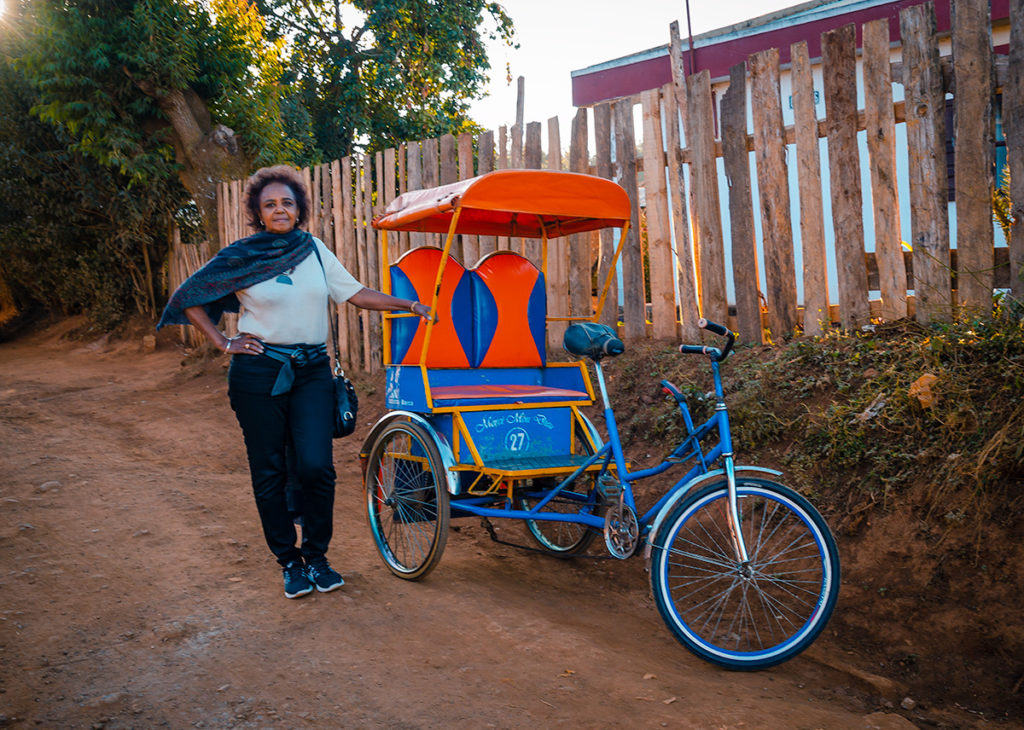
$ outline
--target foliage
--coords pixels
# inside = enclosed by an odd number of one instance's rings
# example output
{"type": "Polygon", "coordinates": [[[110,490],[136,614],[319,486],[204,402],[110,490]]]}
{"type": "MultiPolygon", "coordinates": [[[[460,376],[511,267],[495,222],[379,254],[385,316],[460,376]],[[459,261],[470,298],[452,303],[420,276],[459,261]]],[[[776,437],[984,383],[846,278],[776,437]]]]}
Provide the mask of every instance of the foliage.
{"type": "Polygon", "coordinates": [[[1011,181],[1009,164],[1003,167],[1002,178],[999,185],[993,189],[992,200],[993,217],[1002,230],[1005,240],[1010,241],[1012,227],[1014,223],[1012,212],[1012,202],[1010,197],[1011,181]]]}
{"type": "MultiPolygon", "coordinates": [[[[32,86],[9,59],[19,56],[25,39],[19,32],[0,33],[0,193],[6,203],[0,211],[0,273],[17,309],[23,312],[37,306],[63,313],[86,312],[100,327],[108,328],[134,312],[153,314],[160,265],[166,253],[168,217],[179,213],[188,196],[175,179],[153,180],[149,185],[130,187],[128,177],[73,148],[75,142],[63,128],[42,122],[29,112],[37,97],[32,86]]],[[[7,16],[7,29],[17,29],[17,17],[7,16]]]]}
{"type": "Polygon", "coordinates": [[[175,145],[187,142],[176,137],[159,102],[174,90],[191,90],[203,108],[197,111],[211,123],[222,122],[239,133],[246,153],[258,163],[277,161],[294,151],[288,147],[280,122],[277,84],[281,70],[277,45],[264,42],[261,17],[243,0],[212,0],[208,3],[168,0],[141,0],[130,5],[112,0],[69,0],[60,3],[32,2],[28,25],[32,40],[19,65],[36,86],[40,101],[33,109],[42,119],[66,127],[74,141],[73,148],[119,170],[134,182],[146,183],[171,177],[175,169],[175,145]]]}
{"type": "Polygon", "coordinates": [[[489,65],[484,44],[485,38],[499,38],[512,43],[512,22],[499,4],[482,0],[459,0],[455,2],[430,2],[422,0],[256,0],[274,37],[287,40],[290,49],[285,80],[292,86],[297,103],[293,113],[307,116],[322,159],[336,159],[352,153],[357,147],[373,151],[393,146],[401,141],[431,137],[469,127],[466,115],[469,102],[481,95],[489,65]]]}

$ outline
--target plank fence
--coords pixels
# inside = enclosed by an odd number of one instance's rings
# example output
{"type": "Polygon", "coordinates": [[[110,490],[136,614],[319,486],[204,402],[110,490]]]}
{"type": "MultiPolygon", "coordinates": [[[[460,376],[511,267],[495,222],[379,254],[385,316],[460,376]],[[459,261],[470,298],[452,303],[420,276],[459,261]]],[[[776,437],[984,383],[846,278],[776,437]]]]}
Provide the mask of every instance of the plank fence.
{"type": "MultiPolygon", "coordinates": [[[[378,234],[368,222],[399,194],[509,167],[567,169],[615,179],[633,201],[633,219],[618,271],[621,285],[609,291],[604,322],[618,324],[625,338],[695,339],[698,317],[728,322],[746,343],[819,332],[825,327],[859,328],[873,320],[912,317],[923,323],[951,320],[959,307],[988,313],[997,287],[1024,299],[1024,235],[1012,235],[1007,248],[994,246],[990,197],[993,189],[993,102],[1000,91],[1016,221],[1024,220],[1024,0],[1011,0],[1009,58],[994,56],[988,1],[953,0],[952,58],[942,58],[931,1],[900,11],[901,61],[891,62],[890,25],[886,19],[838,28],[821,35],[826,118],[817,118],[806,43],[793,44],[789,68],[795,124],[784,126],[778,49],[764,49],[734,68],[718,114],[707,70],[684,77],[677,24],[671,26],[672,84],[577,112],[569,134],[568,158],[564,160],[557,117],[543,125],[537,121],[487,132],[411,142],[371,155],[355,155],[304,170],[312,195],[311,229],[367,287],[382,287],[378,234]],[[954,95],[956,248],[951,250],[945,150],[946,94],[954,95]],[[901,244],[896,165],[902,155],[909,169],[910,251],[901,244]],[[865,221],[860,171],[865,164],[870,173],[871,218],[865,221]],[[857,106],[857,36],[862,37],[861,65],[865,107],[857,106]],[[724,208],[719,193],[719,157],[725,170],[728,194],[724,208]],[[833,261],[838,297],[829,301],[828,260],[833,261]],[[906,124],[907,149],[896,149],[896,127],[906,124]],[[865,252],[865,226],[873,226],[875,251],[865,252]],[[867,134],[867,159],[861,164],[857,133],[867,134]],[[823,176],[819,139],[827,140],[828,166],[823,176]],[[639,104],[643,144],[638,147],[634,116],[639,104]],[[826,226],[833,226],[834,251],[826,251],[826,226]],[[791,195],[798,195],[798,221],[791,220],[791,195]],[[893,84],[903,84],[903,101],[894,102],[893,84]],[[730,247],[723,240],[723,217],[729,221],[730,247]],[[831,222],[822,213],[826,194],[831,202],[831,222]],[[790,187],[790,164],[796,164],[796,189],[790,187]],[[802,276],[802,305],[797,296],[797,275],[802,276]]],[[[550,316],[588,315],[593,303],[593,282],[605,282],[618,233],[607,231],[552,242],[547,279],[550,316]]],[[[381,367],[380,315],[345,306],[338,315],[346,368],[374,371],[381,367]]],[[[493,250],[512,248],[537,261],[540,251],[537,241],[463,235],[453,244],[453,254],[469,267],[493,250]]],[[[220,238],[226,243],[247,234],[241,211],[242,180],[219,186],[220,238]]],[[[412,233],[388,237],[391,262],[411,247],[444,243],[437,234],[412,233]]],[[[556,352],[565,324],[550,326],[549,347],[556,352]]]]}

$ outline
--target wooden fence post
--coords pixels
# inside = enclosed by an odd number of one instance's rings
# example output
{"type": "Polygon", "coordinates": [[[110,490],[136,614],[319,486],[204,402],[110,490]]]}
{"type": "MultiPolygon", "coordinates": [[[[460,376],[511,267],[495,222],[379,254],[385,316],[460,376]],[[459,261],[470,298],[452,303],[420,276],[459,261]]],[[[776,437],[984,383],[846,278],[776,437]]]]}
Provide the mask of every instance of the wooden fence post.
{"type": "Polygon", "coordinates": [[[556,116],[548,119],[547,123],[548,139],[548,150],[547,169],[558,171],[562,170],[562,159],[560,139],[559,118],[556,116]]]}
{"type": "MultiPolygon", "coordinates": [[[[403,194],[408,191],[407,159],[408,143],[401,143],[397,149],[397,178],[396,183],[398,196],[403,194]]],[[[398,254],[400,255],[410,249],[408,232],[395,233],[398,244],[398,254]]]]}
{"type": "MultiPolygon", "coordinates": [[[[445,134],[440,139],[440,172],[439,185],[447,185],[458,181],[459,175],[456,140],[452,134],[445,134]]],[[[463,246],[463,236],[456,234],[453,238],[450,255],[462,264],[472,264],[466,261],[465,252],[463,246]]],[[[444,242],[442,237],[439,242],[442,246],[444,242]]]]}
{"type": "MultiPolygon", "coordinates": [[[[377,231],[370,225],[374,214],[372,190],[374,189],[374,180],[373,167],[367,155],[364,166],[364,221],[366,238],[365,247],[368,279],[372,287],[379,290],[382,286],[381,258],[377,231]]],[[[380,313],[376,311],[367,311],[367,318],[369,372],[374,373],[381,371],[383,361],[382,350],[382,321],[380,313]]],[[[377,172],[378,178],[380,174],[379,167],[377,172]]]]}
{"type": "Polygon", "coordinates": [[[662,125],[660,89],[656,88],[644,92],[641,96],[644,143],[643,148],[645,200],[648,241],[647,247],[650,276],[652,333],[655,339],[678,339],[675,299],[675,280],[672,256],[662,125]]]}
{"type": "MultiPolygon", "coordinates": [[[[368,256],[367,227],[366,223],[364,198],[366,194],[365,185],[365,157],[360,155],[355,157],[354,174],[354,218],[356,233],[356,247],[358,262],[358,272],[352,272],[366,287],[377,288],[370,278],[368,256]]],[[[370,341],[369,310],[358,309],[359,315],[362,322],[360,329],[362,340],[362,369],[366,372],[372,372],[370,341]]]]}
{"type": "Polygon", "coordinates": [[[888,20],[883,18],[864,24],[863,29],[863,66],[866,134],[871,178],[871,191],[874,220],[875,249],[882,306],[879,314],[888,321],[907,317],[907,277],[904,263],[897,192],[895,145],[895,118],[893,105],[890,57],[890,32],[888,20]]]}
{"type": "Polygon", "coordinates": [[[909,158],[910,199],[916,319],[921,322],[949,321],[951,317],[950,258],[945,151],[945,105],[933,2],[906,7],[899,13],[903,54],[902,62],[909,158]]]}
{"type": "Polygon", "coordinates": [[[850,330],[870,323],[867,276],[864,254],[863,201],[860,180],[861,167],[857,141],[856,42],[854,25],[848,25],[822,34],[822,45],[831,195],[841,324],[850,330]]]}
{"type": "Polygon", "coordinates": [[[773,49],[754,54],[749,59],[754,136],[765,264],[768,319],[772,337],[776,339],[792,335],[796,324],[796,298],[794,252],[792,241],[788,171],[779,82],[779,50],[773,49]]]}
{"type": "MultiPolygon", "coordinates": [[[[458,155],[458,180],[467,180],[474,177],[473,136],[469,133],[461,133],[457,139],[458,155]]],[[[473,267],[480,258],[479,236],[467,234],[461,236],[463,262],[466,267],[473,267]]]]}
{"type": "Polygon", "coordinates": [[[645,316],[645,296],[643,262],[639,231],[639,214],[635,151],[635,140],[633,120],[633,99],[626,98],[616,101],[613,108],[615,129],[615,150],[618,173],[617,181],[626,191],[631,203],[631,223],[622,252],[623,311],[624,337],[631,339],[646,337],[645,316]]]}
{"type": "Polygon", "coordinates": [[[749,157],[747,138],[746,67],[742,61],[731,68],[729,85],[721,101],[723,159],[729,191],[729,208],[732,250],[732,270],[736,304],[737,329],[742,342],[763,344],[763,336],[760,304],[759,269],[754,227],[749,157]]]}
{"type": "MultiPolygon", "coordinates": [[[[351,231],[351,221],[347,221],[343,214],[341,174],[342,168],[340,160],[335,160],[330,163],[331,193],[330,215],[332,223],[332,233],[331,240],[328,245],[332,251],[343,264],[346,259],[345,246],[345,231],[351,231]]],[[[338,330],[338,345],[341,356],[340,367],[347,368],[352,366],[349,350],[349,319],[345,310],[355,309],[349,306],[331,307],[330,316],[335,318],[338,330]]]]}
{"type": "MultiPolygon", "coordinates": [[[[359,240],[355,219],[352,157],[344,157],[340,162],[341,171],[342,249],[339,257],[345,268],[357,278],[361,276],[359,264],[359,240]]],[[[343,356],[347,361],[346,365],[350,369],[363,368],[361,328],[360,323],[361,317],[359,309],[353,306],[346,306],[342,310],[346,319],[347,343],[343,356]]]]}
{"type": "Polygon", "coordinates": [[[697,232],[699,287],[703,317],[726,325],[728,313],[723,238],[718,183],[714,127],[714,114],[709,72],[705,70],[687,78],[687,146],[690,150],[691,184],[695,191],[694,210],[697,232]]]}
{"type": "Polygon", "coordinates": [[[812,73],[806,41],[791,45],[791,81],[793,102],[799,201],[803,278],[803,334],[817,335],[830,325],[829,297],[822,192],[819,133],[812,73]]]}
{"type": "MultiPolygon", "coordinates": [[[[564,317],[570,314],[569,293],[568,239],[562,236],[548,240],[548,247],[546,281],[548,315],[552,317],[564,317]]],[[[549,167],[553,164],[561,165],[559,119],[555,117],[548,121],[549,139],[549,154],[548,161],[549,167]]],[[[549,322],[547,328],[547,346],[550,353],[560,352],[566,326],[566,322],[549,322]]],[[[574,125],[570,130],[570,140],[573,144],[574,125]]]]}
{"type": "Polygon", "coordinates": [[[987,315],[992,311],[994,247],[992,220],[992,196],[994,188],[994,121],[992,100],[994,89],[991,26],[989,0],[951,0],[955,89],[955,139],[954,160],[957,244],[957,303],[977,314],[987,315]]]}
{"type": "Polygon", "coordinates": [[[689,344],[700,341],[701,332],[697,325],[700,315],[696,280],[694,254],[691,237],[688,197],[685,179],[684,166],[681,159],[682,149],[680,134],[680,116],[677,96],[678,90],[674,84],[666,84],[662,89],[666,123],[666,138],[665,142],[668,171],[668,183],[674,238],[676,286],[678,290],[679,322],[680,337],[689,344]]]}
{"type": "Polygon", "coordinates": [[[511,141],[510,167],[514,169],[518,169],[523,167],[523,131],[521,123],[512,126],[510,135],[511,141]]]}
{"type": "MultiPolygon", "coordinates": [[[[538,122],[531,122],[526,125],[526,138],[524,152],[523,167],[530,169],[540,169],[542,165],[542,158],[541,139],[542,125],[538,122]]],[[[542,244],[539,239],[523,238],[520,243],[523,255],[539,268],[542,264],[542,244]]]]}
{"type": "MultiPolygon", "coordinates": [[[[422,147],[422,181],[424,189],[440,186],[439,153],[439,140],[434,138],[423,140],[422,147]]],[[[425,236],[425,244],[439,246],[444,246],[444,238],[442,234],[428,233],[425,236]]]]}
{"type": "MultiPolygon", "coordinates": [[[[494,131],[484,131],[478,139],[478,174],[482,175],[491,172],[495,169],[494,142],[494,131]]],[[[493,236],[480,236],[478,256],[482,257],[497,250],[497,238],[493,236]]]]}
{"type": "MultiPolygon", "coordinates": [[[[422,142],[412,142],[408,144],[407,169],[407,191],[416,191],[424,188],[422,160],[422,142]]],[[[409,248],[416,248],[425,245],[427,241],[426,234],[418,232],[409,232],[409,248]]]]}
{"type": "MultiPolygon", "coordinates": [[[[381,207],[382,212],[395,199],[397,186],[396,173],[396,148],[387,148],[383,154],[383,165],[384,197],[381,207]]],[[[394,232],[388,235],[389,252],[388,250],[389,260],[392,264],[400,255],[402,250],[399,232],[394,232]]],[[[388,272],[383,272],[385,276],[388,272]]]]}
{"type": "MultiPolygon", "coordinates": [[[[615,179],[611,156],[612,128],[612,107],[607,101],[594,107],[595,150],[596,158],[596,175],[609,180],[615,179]]],[[[599,234],[600,247],[597,259],[597,284],[599,297],[609,274],[615,247],[615,232],[611,229],[602,229],[599,234]]],[[[617,328],[619,303],[617,282],[613,278],[605,298],[599,322],[617,328]]]]}
{"type": "Polygon", "coordinates": [[[1003,107],[1004,129],[1007,142],[1007,154],[1011,177],[1010,190],[1012,204],[1011,211],[1014,221],[1009,242],[1009,284],[1012,295],[1024,302],[1024,0],[1010,0],[1010,14],[1011,26],[1008,76],[1003,91],[1003,107]]]}
{"type": "MultiPolygon", "coordinates": [[[[570,315],[576,317],[589,317],[592,313],[592,278],[590,233],[572,235],[568,243],[568,291],[570,315]]],[[[571,131],[570,150],[570,168],[572,172],[585,173],[589,171],[587,110],[584,106],[577,110],[571,131]]]]}

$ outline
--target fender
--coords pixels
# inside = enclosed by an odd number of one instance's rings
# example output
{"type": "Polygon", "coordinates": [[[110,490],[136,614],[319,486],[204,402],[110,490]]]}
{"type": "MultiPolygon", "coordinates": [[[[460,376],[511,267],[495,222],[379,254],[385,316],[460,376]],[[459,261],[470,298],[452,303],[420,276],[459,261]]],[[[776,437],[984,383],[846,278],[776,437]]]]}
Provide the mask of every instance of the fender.
{"type": "MultiPolygon", "coordinates": [[[[653,542],[663,522],[674,508],[697,487],[711,480],[721,477],[725,477],[725,469],[715,469],[692,479],[679,489],[675,493],[666,503],[656,516],[648,533],[644,549],[644,557],[649,569],[653,542]]],[[[777,476],[782,476],[782,472],[769,468],[754,466],[736,465],[735,470],[737,476],[741,472],[755,472],[777,476]]]]}
{"type": "Polygon", "coordinates": [[[596,448],[595,453],[601,449],[604,445],[603,439],[597,429],[588,417],[584,414],[578,411],[576,412],[589,433],[592,441],[596,448]]]}
{"type": "Polygon", "coordinates": [[[415,423],[425,429],[436,445],[441,458],[449,493],[455,495],[459,493],[460,485],[459,473],[451,470],[456,463],[453,451],[447,440],[420,414],[407,411],[397,410],[388,412],[374,424],[364,442],[359,454],[363,477],[364,489],[366,482],[366,470],[370,451],[382,431],[394,421],[406,420],[415,423]]]}

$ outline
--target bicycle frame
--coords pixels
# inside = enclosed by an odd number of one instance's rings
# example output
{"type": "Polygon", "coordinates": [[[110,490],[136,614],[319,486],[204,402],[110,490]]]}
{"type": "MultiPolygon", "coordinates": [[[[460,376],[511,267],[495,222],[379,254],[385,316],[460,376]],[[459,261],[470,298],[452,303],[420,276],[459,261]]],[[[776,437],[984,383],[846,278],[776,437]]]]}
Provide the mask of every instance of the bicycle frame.
{"type": "MultiPolygon", "coordinates": [[[[600,481],[614,465],[625,504],[636,514],[637,508],[632,489],[632,483],[661,474],[673,467],[695,461],[694,465],[646,512],[637,518],[643,536],[647,537],[658,524],[658,518],[669,503],[678,499],[698,484],[724,473],[728,483],[731,536],[738,562],[744,563],[749,560],[741,532],[736,499],[736,467],[733,454],[731,432],[718,362],[712,359],[711,363],[716,403],[714,414],[703,423],[693,427],[687,412],[683,409],[688,435],[672,453],[656,466],[632,472],[628,471],[614,413],[609,400],[603,369],[600,362],[594,363],[609,439],[576,470],[564,478],[529,510],[483,506],[493,504],[493,497],[459,499],[451,504],[453,511],[461,510],[479,516],[584,524],[592,528],[603,529],[605,518],[587,513],[572,514],[544,511],[544,507],[555,498],[563,495],[564,490],[586,471],[598,463],[604,462],[595,478],[600,481]],[[716,429],[719,437],[718,442],[705,453],[699,441],[716,429]],[[722,463],[722,469],[711,469],[720,459],[722,463]]],[[[778,474],[773,470],[754,467],[741,468],[778,474]]]]}

